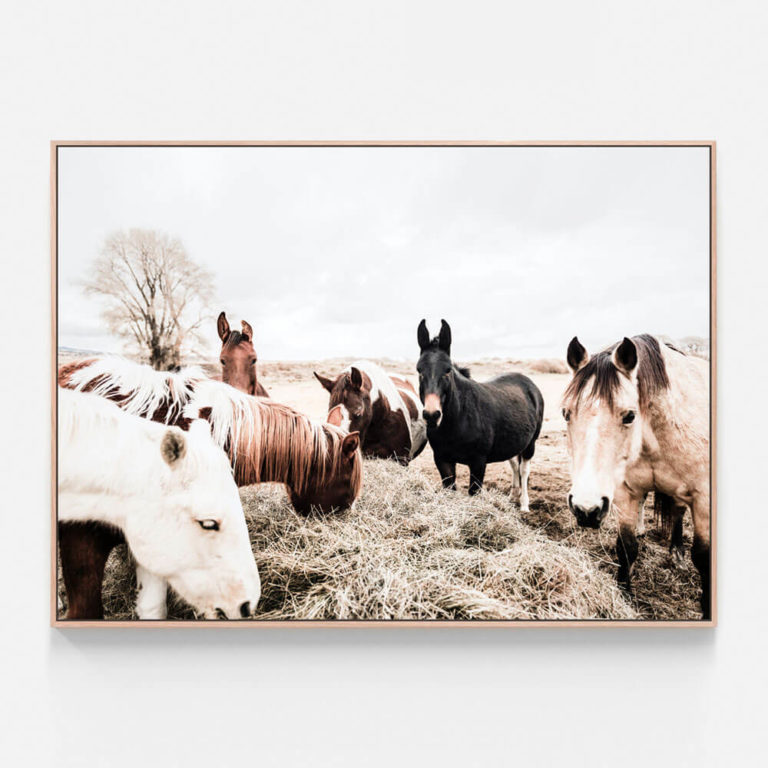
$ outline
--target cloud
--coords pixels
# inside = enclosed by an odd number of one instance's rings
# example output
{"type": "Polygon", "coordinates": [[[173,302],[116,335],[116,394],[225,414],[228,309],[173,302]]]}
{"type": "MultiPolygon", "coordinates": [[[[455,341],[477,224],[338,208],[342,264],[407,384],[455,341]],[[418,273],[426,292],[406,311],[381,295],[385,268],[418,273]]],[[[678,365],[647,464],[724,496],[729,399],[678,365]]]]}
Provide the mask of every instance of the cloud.
{"type": "MultiPolygon", "coordinates": [[[[85,275],[105,236],[112,230],[137,226],[161,229],[181,238],[191,256],[215,273],[219,302],[211,313],[226,309],[232,321],[246,318],[254,326],[261,359],[372,356],[415,357],[415,327],[422,317],[451,320],[456,352],[463,357],[559,355],[575,332],[588,343],[602,345],[631,332],[708,335],[708,155],[697,148],[172,148],[67,148],[60,150],[60,343],[74,347],[84,338],[116,352],[122,345],[104,333],[97,302],[83,297],[76,285],[85,275]]],[[[214,350],[217,335],[212,322],[207,334],[214,350]]]]}

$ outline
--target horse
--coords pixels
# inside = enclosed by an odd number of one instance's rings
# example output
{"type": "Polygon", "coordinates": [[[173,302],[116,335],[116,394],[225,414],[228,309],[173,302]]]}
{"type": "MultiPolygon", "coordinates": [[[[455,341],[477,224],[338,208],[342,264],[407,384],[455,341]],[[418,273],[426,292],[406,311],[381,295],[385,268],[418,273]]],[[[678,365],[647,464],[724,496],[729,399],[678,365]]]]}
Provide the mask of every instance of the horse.
{"type": "Polygon", "coordinates": [[[220,362],[222,366],[222,381],[249,395],[264,397],[270,397],[267,391],[257,379],[257,356],[252,342],[253,338],[253,329],[247,321],[243,320],[241,324],[242,332],[235,330],[231,330],[223,310],[217,319],[217,330],[222,343],[220,362]]]}
{"type": "Polygon", "coordinates": [[[364,456],[387,459],[392,458],[405,465],[421,453],[427,442],[425,422],[421,414],[421,405],[414,387],[404,379],[390,375],[378,365],[369,361],[357,361],[334,378],[327,378],[314,371],[314,376],[330,394],[328,421],[348,431],[353,430],[359,432],[364,456]]]}
{"type": "MultiPolygon", "coordinates": [[[[192,367],[176,372],[163,372],[117,357],[106,357],[82,360],[60,366],[58,374],[59,385],[70,389],[89,391],[114,402],[131,414],[187,429],[195,418],[204,418],[209,422],[214,442],[228,454],[237,486],[276,481],[285,485],[294,508],[301,514],[308,514],[313,508],[325,513],[350,508],[359,493],[362,482],[362,462],[359,435],[354,432],[347,434],[334,425],[313,423],[309,418],[286,405],[244,394],[224,383],[208,378],[201,369],[192,367]]],[[[63,569],[72,573],[102,569],[111,550],[117,543],[109,530],[99,526],[60,531],[60,547],[63,569]],[[87,569],[80,568],[83,562],[90,564],[87,569]]],[[[137,601],[137,614],[159,618],[165,610],[165,585],[145,581],[137,601]]],[[[79,603],[84,618],[99,617],[103,612],[100,594],[89,579],[82,577],[77,588],[84,596],[79,603]]]]}
{"type": "Polygon", "coordinates": [[[448,323],[442,319],[440,334],[431,340],[425,320],[418,325],[417,338],[421,353],[416,367],[419,374],[419,394],[424,406],[423,415],[427,425],[427,435],[444,488],[455,489],[457,463],[469,465],[470,474],[469,494],[474,495],[482,489],[487,463],[509,461],[513,471],[513,487],[520,485],[520,511],[529,511],[528,481],[531,461],[542,426],[544,406],[542,394],[529,378],[519,373],[504,374],[482,384],[472,380],[468,370],[454,365],[450,355],[452,334],[448,323]]]}
{"type": "Polygon", "coordinates": [[[642,526],[643,503],[647,493],[653,491],[662,514],[672,518],[674,547],[682,547],[682,514],[688,506],[692,513],[694,533],[692,559],[702,579],[701,607],[703,619],[711,618],[709,401],[708,362],[690,356],[648,334],[624,339],[591,357],[575,336],[569,344],[566,357],[573,376],[563,396],[563,415],[567,424],[568,446],[571,459],[572,484],[566,501],[580,527],[599,528],[609,511],[615,508],[618,518],[617,558],[619,583],[631,592],[631,573],[638,554],[637,529],[642,526]]]}
{"type": "MultiPolygon", "coordinates": [[[[168,581],[175,591],[206,618],[251,618],[259,601],[261,588],[241,503],[228,460],[212,439],[207,423],[196,419],[186,433],[176,427],[169,427],[129,415],[114,404],[95,395],[59,389],[58,398],[59,451],[58,456],[58,523],[73,525],[96,522],[111,526],[123,535],[142,573],[168,581]]],[[[90,576],[98,578],[100,589],[103,572],[90,576]]]]}

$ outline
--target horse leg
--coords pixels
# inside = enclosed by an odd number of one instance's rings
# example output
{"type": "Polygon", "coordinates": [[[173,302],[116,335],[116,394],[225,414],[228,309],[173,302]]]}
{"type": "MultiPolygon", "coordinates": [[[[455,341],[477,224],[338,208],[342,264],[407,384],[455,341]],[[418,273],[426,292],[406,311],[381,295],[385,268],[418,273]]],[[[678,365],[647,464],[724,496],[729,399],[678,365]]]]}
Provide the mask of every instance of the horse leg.
{"type": "Polygon", "coordinates": [[[683,504],[675,505],[674,512],[674,519],[672,527],[669,550],[674,566],[678,568],[682,568],[684,564],[684,551],[683,530],[684,514],[687,507],[683,504]]]}
{"type": "Polygon", "coordinates": [[[711,594],[710,526],[710,514],[709,493],[703,497],[695,497],[692,507],[693,524],[694,530],[692,553],[692,560],[700,575],[702,587],[701,602],[702,620],[710,620],[712,615],[711,594]]]}
{"type": "Polygon", "coordinates": [[[530,464],[535,452],[535,442],[538,436],[538,430],[536,436],[520,455],[520,485],[521,489],[520,494],[520,512],[529,512],[529,503],[528,484],[530,473],[530,464]]]}
{"type": "Polygon", "coordinates": [[[638,505],[638,511],[637,534],[640,537],[645,536],[646,532],[645,523],[645,503],[647,498],[647,494],[640,498],[638,505]]]}
{"type": "Polygon", "coordinates": [[[529,512],[529,503],[528,484],[530,473],[530,458],[522,457],[520,463],[520,485],[521,489],[520,494],[520,512],[529,512]]]}
{"type": "Polygon", "coordinates": [[[511,487],[512,491],[520,487],[520,458],[521,457],[517,456],[510,459],[509,463],[512,470],[512,482],[511,487]]]}
{"type": "Polygon", "coordinates": [[[617,509],[619,518],[619,528],[616,546],[616,550],[619,568],[617,578],[618,582],[631,594],[632,589],[631,582],[631,576],[634,564],[637,558],[639,547],[636,532],[639,513],[639,503],[642,497],[633,496],[622,493],[613,500],[617,509]]]}
{"type": "Polygon", "coordinates": [[[486,461],[479,459],[470,465],[470,474],[469,495],[475,495],[482,490],[483,483],[486,470],[486,461]]]}
{"type": "Polygon", "coordinates": [[[137,593],[136,604],[136,614],[140,620],[161,620],[167,618],[167,585],[166,581],[137,563],[136,568],[137,593]]]}
{"type": "Polygon", "coordinates": [[[85,523],[58,523],[59,550],[61,559],[63,577],[68,601],[67,619],[103,619],[102,586],[105,566],[112,549],[123,540],[122,533],[104,525],[85,523]]]}
{"type": "Polygon", "coordinates": [[[442,484],[444,489],[456,490],[456,464],[435,458],[435,463],[442,480],[442,484]]]}

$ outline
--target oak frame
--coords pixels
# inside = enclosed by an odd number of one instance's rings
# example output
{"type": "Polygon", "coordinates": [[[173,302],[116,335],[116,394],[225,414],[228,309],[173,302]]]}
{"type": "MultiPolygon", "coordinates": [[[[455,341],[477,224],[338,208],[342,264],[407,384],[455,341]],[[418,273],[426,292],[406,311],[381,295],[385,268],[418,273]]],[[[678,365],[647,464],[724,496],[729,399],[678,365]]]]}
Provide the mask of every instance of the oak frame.
{"type": "Polygon", "coordinates": [[[485,628],[595,627],[606,628],[675,628],[686,627],[711,629],[717,626],[717,385],[717,344],[716,325],[717,305],[716,144],[714,140],[692,141],[362,141],[197,141],[51,140],[50,145],[51,160],[50,173],[51,324],[51,580],[50,625],[54,628],[112,628],[151,629],[168,627],[232,629],[333,627],[372,628],[472,627],[485,628]],[[712,599],[711,620],[618,620],[602,619],[514,620],[365,620],[284,620],[223,622],[199,620],[71,620],[59,618],[57,608],[57,448],[58,286],[58,149],[64,147],[564,147],[696,147],[709,149],[710,246],[710,426],[711,527],[710,532],[712,599]]]}

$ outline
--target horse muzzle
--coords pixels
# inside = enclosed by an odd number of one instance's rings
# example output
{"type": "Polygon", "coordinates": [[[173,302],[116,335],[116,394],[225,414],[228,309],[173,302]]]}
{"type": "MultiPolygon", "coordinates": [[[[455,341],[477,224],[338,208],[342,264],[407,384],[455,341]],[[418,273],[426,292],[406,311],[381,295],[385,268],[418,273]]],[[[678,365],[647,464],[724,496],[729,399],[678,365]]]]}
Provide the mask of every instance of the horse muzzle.
{"type": "Polygon", "coordinates": [[[442,420],[442,415],[440,397],[436,394],[428,394],[424,401],[424,408],[422,415],[426,423],[428,428],[437,428],[442,420]]]}
{"type": "Polygon", "coordinates": [[[575,503],[573,499],[573,495],[569,493],[568,498],[569,508],[575,517],[578,525],[585,528],[599,529],[610,508],[610,501],[608,497],[603,496],[599,505],[590,505],[583,502],[575,503]]]}

